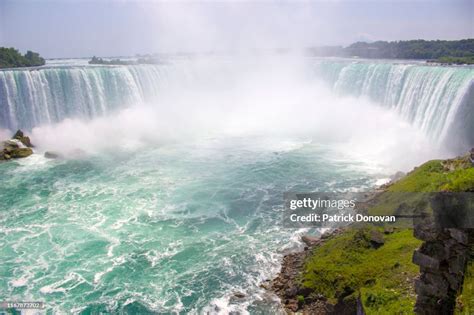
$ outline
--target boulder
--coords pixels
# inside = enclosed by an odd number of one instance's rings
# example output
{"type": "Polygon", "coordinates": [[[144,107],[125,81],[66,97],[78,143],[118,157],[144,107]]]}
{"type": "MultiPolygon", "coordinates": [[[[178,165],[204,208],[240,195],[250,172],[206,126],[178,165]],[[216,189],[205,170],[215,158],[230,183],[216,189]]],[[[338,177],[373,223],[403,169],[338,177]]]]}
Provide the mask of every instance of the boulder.
{"type": "Polygon", "coordinates": [[[309,247],[311,247],[319,243],[317,242],[320,242],[320,239],[316,237],[307,235],[303,235],[301,238],[302,242],[303,242],[309,247]]]}
{"type": "Polygon", "coordinates": [[[395,230],[394,227],[385,227],[384,230],[384,234],[393,234],[395,230]]]}
{"type": "Polygon", "coordinates": [[[32,148],[30,147],[34,147],[31,142],[30,138],[28,136],[24,136],[26,137],[23,137],[19,139],[17,140],[19,140],[26,146],[32,148]]]}
{"type": "Polygon", "coordinates": [[[44,157],[50,159],[58,159],[63,157],[62,154],[61,154],[57,152],[51,151],[47,151],[46,153],[45,151],[44,157]]]}
{"type": "Polygon", "coordinates": [[[24,158],[33,154],[33,150],[31,148],[33,146],[30,141],[29,137],[25,136],[21,130],[18,130],[15,134],[13,138],[2,142],[0,142],[0,160],[8,160],[14,158],[24,158]]]}
{"type": "Polygon", "coordinates": [[[385,243],[383,235],[380,231],[376,230],[372,230],[370,233],[370,243],[372,247],[377,248],[381,247],[385,243]]]}
{"type": "Polygon", "coordinates": [[[24,135],[24,133],[20,130],[18,130],[13,137],[13,139],[17,139],[18,140],[22,143],[27,147],[33,147],[33,146],[29,137],[24,135]]]}
{"type": "Polygon", "coordinates": [[[245,298],[246,295],[244,293],[240,292],[234,292],[233,296],[236,298],[241,299],[245,298]]]}
{"type": "Polygon", "coordinates": [[[16,139],[20,137],[24,137],[24,134],[22,130],[16,130],[18,131],[14,134],[13,139],[16,139]]]}
{"type": "Polygon", "coordinates": [[[31,148],[17,148],[8,153],[13,158],[24,158],[29,156],[34,153],[33,152],[31,148]]]}
{"type": "Polygon", "coordinates": [[[10,151],[14,149],[21,148],[27,147],[23,144],[23,143],[16,139],[11,139],[3,142],[3,146],[4,150],[10,151]]]}

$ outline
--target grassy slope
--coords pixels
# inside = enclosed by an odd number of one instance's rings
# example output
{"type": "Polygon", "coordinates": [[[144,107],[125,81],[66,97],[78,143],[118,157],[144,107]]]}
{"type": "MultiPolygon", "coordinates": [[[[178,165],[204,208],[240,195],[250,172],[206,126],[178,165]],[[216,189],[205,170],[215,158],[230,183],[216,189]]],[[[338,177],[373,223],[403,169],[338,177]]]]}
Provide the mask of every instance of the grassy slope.
{"type": "Polygon", "coordinates": [[[449,191],[474,191],[474,167],[471,166],[466,157],[465,158],[442,161],[440,160],[434,160],[425,163],[408,174],[408,175],[392,185],[388,189],[389,192],[424,192],[449,191]]]}
{"type": "Polygon", "coordinates": [[[411,263],[413,252],[422,243],[412,236],[412,232],[408,230],[401,230],[385,236],[385,244],[378,249],[373,248],[369,241],[369,229],[353,229],[330,240],[320,247],[316,248],[313,254],[306,262],[303,281],[303,285],[323,294],[334,303],[341,298],[355,298],[359,296],[359,291],[367,313],[379,314],[384,310],[409,311],[413,309],[414,303],[414,290],[412,280],[418,273],[418,267],[411,263]]]}
{"type": "Polygon", "coordinates": [[[474,261],[468,262],[468,264],[461,294],[457,300],[457,306],[455,314],[474,314],[474,261]]]}
{"type": "MultiPolygon", "coordinates": [[[[302,276],[303,285],[325,295],[333,303],[342,298],[348,299],[360,296],[367,314],[411,314],[415,303],[414,284],[413,279],[418,273],[418,267],[411,262],[414,251],[422,242],[414,238],[412,230],[408,229],[398,229],[393,233],[385,236],[385,244],[377,249],[371,247],[366,239],[372,227],[360,230],[351,229],[315,249],[312,256],[307,260],[302,276]]],[[[397,200],[402,196],[395,193],[416,192],[455,191],[474,191],[474,169],[467,159],[464,157],[446,161],[436,160],[427,162],[411,172],[405,177],[387,188],[387,193],[383,193],[377,198],[378,203],[368,210],[368,214],[392,214],[394,210],[402,202],[415,203],[418,195],[412,194],[412,200],[397,200]]],[[[463,296],[463,302],[473,301],[472,277],[466,275],[463,296]]]]}

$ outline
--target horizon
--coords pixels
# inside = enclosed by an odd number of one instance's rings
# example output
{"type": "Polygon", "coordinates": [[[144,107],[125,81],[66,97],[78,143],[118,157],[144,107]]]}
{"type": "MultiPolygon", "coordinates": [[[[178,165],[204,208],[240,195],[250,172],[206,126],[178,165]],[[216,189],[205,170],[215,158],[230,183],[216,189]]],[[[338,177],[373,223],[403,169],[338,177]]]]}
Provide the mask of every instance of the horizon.
{"type": "Polygon", "coordinates": [[[347,46],[355,42],[393,41],[422,39],[427,40],[454,40],[474,38],[473,9],[473,1],[459,0],[453,2],[441,1],[384,1],[376,3],[369,1],[305,1],[292,3],[284,1],[229,2],[181,1],[174,3],[163,1],[64,1],[20,1],[2,0],[0,4],[0,46],[13,47],[23,52],[31,50],[39,53],[47,59],[128,56],[158,54],[225,52],[242,52],[281,49],[300,50],[312,47],[329,46],[347,46]]]}
{"type": "MultiPolygon", "coordinates": [[[[248,53],[248,51],[243,52],[241,51],[220,51],[216,50],[214,51],[187,51],[165,52],[145,52],[140,54],[126,55],[110,55],[98,56],[100,55],[83,56],[45,57],[46,60],[75,59],[89,59],[93,57],[110,59],[111,58],[134,58],[163,55],[168,55],[172,56],[177,55],[211,55],[215,54],[230,55],[237,53],[248,53]]],[[[317,48],[338,47],[346,48],[355,43],[365,43],[369,44],[377,42],[397,42],[416,41],[420,40],[425,41],[451,41],[472,40],[473,38],[463,38],[455,40],[437,39],[428,40],[419,38],[415,39],[399,40],[387,41],[383,40],[369,41],[359,41],[351,43],[347,45],[331,45],[311,46],[294,49],[284,47],[280,47],[269,49],[253,50],[252,53],[257,53],[268,52],[277,53],[282,50],[286,50],[284,53],[302,52],[306,50],[317,48]]],[[[353,57],[333,56],[332,57],[347,58],[351,58],[353,57]]],[[[19,51],[26,54],[27,50],[23,51],[19,51]]],[[[5,47],[8,48],[12,48],[16,49],[16,47],[5,47]]]]}

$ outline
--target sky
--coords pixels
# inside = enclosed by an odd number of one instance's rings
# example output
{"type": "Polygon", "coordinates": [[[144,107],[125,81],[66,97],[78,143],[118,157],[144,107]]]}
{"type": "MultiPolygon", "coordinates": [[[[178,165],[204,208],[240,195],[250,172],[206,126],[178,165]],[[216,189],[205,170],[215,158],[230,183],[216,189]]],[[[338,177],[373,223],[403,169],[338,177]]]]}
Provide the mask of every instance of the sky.
{"type": "Polygon", "coordinates": [[[0,46],[14,47],[23,52],[33,50],[48,58],[104,56],[132,56],[137,54],[158,53],[257,50],[280,48],[299,49],[312,46],[331,45],[348,45],[356,41],[425,39],[451,39],[474,38],[474,0],[416,1],[410,0],[346,1],[342,0],[320,1],[254,1],[203,1],[73,0],[42,1],[38,0],[0,0],[0,46]]]}

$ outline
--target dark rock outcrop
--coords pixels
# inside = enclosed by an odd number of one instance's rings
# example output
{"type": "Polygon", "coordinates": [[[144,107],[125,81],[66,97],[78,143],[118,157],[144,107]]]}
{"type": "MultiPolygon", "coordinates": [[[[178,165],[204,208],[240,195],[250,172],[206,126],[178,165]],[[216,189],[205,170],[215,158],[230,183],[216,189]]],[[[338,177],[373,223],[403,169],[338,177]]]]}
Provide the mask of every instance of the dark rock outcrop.
{"type": "MultiPolygon", "coordinates": [[[[472,229],[461,228],[441,214],[448,212],[453,216],[462,217],[461,210],[450,208],[445,200],[434,205],[434,216],[425,216],[415,221],[414,232],[415,237],[425,242],[413,255],[413,263],[420,266],[420,276],[415,282],[415,290],[417,294],[415,309],[415,314],[432,315],[453,314],[456,304],[456,297],[462,288],[465,270],[469,257],[469,246],[474,240],[472,229]],[[442,208],[436,205],[443,204],[442,208]]],[[[440,196],[436,198],[447,199],[440,196]]]]}
{"type": "Polygon", "coordinates": [[[30,148],[34,147],[31,142],[30,138],[29,137],[24,135],[23,131],[19,130],[17,130],[17,131],[14,135],[12,139],[16,139],[23,143],[25,146],[30,148]]]}
{"type": "Polygon", "coordinates": [[[28,156],[32,154],[33,153],[32,149],[24,146],[19,140],[14,139],[12,140],[8,140],[3,142],[3,149],[0,153],[0,160],[8,160],[14,158],[23,158],[28,156]]]}
{"type": "Polygon", "coordinates": [[[310,289],[302,286],[298,280],[299,274],[303,269],[305,261],[315,247],[320,246],[333,237],[340,234],[343,230],[341,229],[336,229],[331,232],[323,234],[320,238],[313,236],[306,235],[301,238],[305,245],[304,251],[286,254],[283,259],[281,270],[277,277],[270,282],[269,289],[274,292],[280,297],[282,305],[289,314],[295,313],[324,315],[325,314],[350,314],[343,311],[349,309],[352,311],[356,309],[356,304],[352,305],[348,305],[342,302],[335,305],[328,303],[326,298],[322,295],[318,294],[310,289]]]}
{"type": "Polygon", "coordinates": [[[47,151],[44,153],[44,157],[50,159],[59,159],[63,158],[63,155],[57,152],[51,151],[47,151]]]}
{"type": "Polygon", "coordinates": [[[21,130],[18,130],[12,139],[1,142],[0,160],[8,160],[16,158],[24,158],[30,156],[33,152],[32,148],[31,150],[32,145],[30,141],[29,137],[25,136],[21,130]]]}
{"type": "Polygon", "coordinates": [[[378,248],[384,245],[385,241],[382,233],[376,230],[372,230],[370,233],[370,243],[373,248],[378,248]]]}
{"type": "Polygon", "coordinates": [[[303,235],[301,238],[302,242],[306,244],[309,247],[311,247],[318,244],[321,241],[320,238],[319,238],[312,236],[307,235],[303,235]]]}

